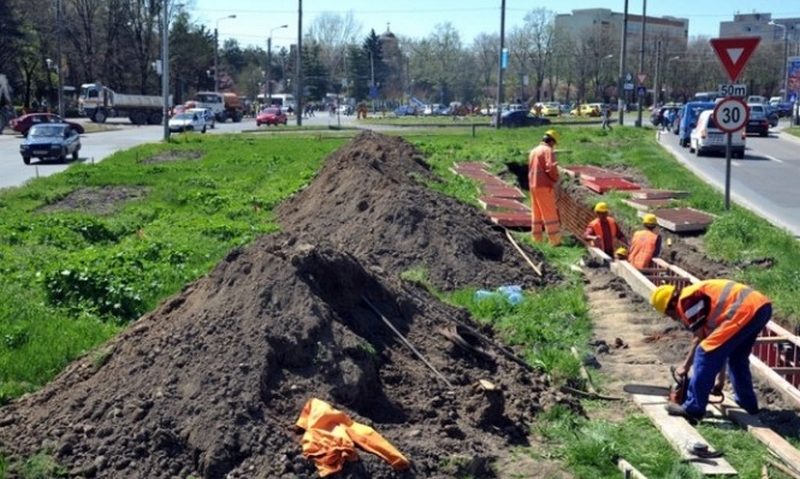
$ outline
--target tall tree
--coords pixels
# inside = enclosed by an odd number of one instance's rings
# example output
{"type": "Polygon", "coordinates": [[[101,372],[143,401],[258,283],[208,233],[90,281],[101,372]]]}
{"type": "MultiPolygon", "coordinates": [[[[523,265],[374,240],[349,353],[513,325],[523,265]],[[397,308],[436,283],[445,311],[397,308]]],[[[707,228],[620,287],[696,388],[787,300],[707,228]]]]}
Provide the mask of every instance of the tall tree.
{"type": "Polygon", "coordinates": [[[356,21],[352,11],[348,11],[345,15],[331,12],[322,12],[312,22],[308,30],[305,41],[314,42],[319,46],[319,55],[320,61],[331,77],[330,82],[338,85],[346,75],[347,67],[348,48],[356,42],[361,33],[362,25],[356,21]]]}

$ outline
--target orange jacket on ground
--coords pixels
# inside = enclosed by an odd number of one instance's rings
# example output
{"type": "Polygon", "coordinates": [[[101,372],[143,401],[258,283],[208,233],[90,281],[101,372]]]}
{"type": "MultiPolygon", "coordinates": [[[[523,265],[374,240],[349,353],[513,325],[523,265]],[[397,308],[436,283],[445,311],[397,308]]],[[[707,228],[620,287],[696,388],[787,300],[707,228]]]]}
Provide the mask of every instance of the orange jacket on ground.
{"type": "Polygon", "coordinates": [[[644,229],[635,232],[631,240],[630,245],[628,260],[633,266],[640,270],[649,267],[652,259],[656,255],[659,245],[659,235],[650,229],[644,229]]]}
{"type": "Polygon", "coordinates": [[[759,308],[771,302],[767,297],[745,285],[730,280],[714,279],[705,280],[682,289],[677,305],[677,311],[682,323],[691,329],[694,329],[687,318],[693,315],[689,305],[699,305],[698,296],[705,296],[709,302],[709,312],[699,330],[703,339],[699,345],[706,351],[712,351],[732,337],[752,319],[759,308]]]}
{"type": "Polygon", "coordinates": [[[585,237],[593,235],[597,237],[594,241],[594,246],[602,250],[608,255],[613,257],[613,240],[616,238],[625,243],[625,238],[612,216],[606,216],[604,221],[601,221],[601,218],[596,218],[589,223],[584,234],[585,237]],[[608,228],[605,232],[604,224],[608,228]]]}
{"type": "Polygon", "coordinates": [[[391,465],[394,470],[402,470],[408,468],[410,463],[403,455],[371,427],[353,421],[347,415],[335,409],[329,404],[313,397],[305,405],[296,423],[297,426],[305,430],[302,440],[303,455],[314,460],[321,477],[338,472],[343,468],[345,462],[358,460],[354,444],[380,457],[391,465]]]}
{"type": "Polygon", "coordinates": [[[530,189],[541,187],[545,187],[552,188],[557,181],[559,176],[556,157],[552,147],[543,142],[530,151],[529,157],[529,172],[528,176],[530,189]]]}

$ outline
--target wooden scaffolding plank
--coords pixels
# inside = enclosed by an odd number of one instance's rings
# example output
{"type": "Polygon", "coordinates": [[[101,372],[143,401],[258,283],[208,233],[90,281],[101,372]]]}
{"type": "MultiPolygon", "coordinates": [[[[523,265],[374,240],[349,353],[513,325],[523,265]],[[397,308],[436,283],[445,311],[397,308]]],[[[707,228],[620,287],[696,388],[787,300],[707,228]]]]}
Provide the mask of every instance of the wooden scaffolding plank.
{"type": "Polygon", "coordinates": [[[647,477],[639,471],[632,465],[624,459],[620,458],[617,463],[618,468],[623,474],[625,479],[647,479],[647,477]]]}
{"type": "Polygon", "coordinates": [[[652,262],[663,268],[668,269],[679,275],[687,278],[693,284],[700,282],[699,278],[696,277],[690,273],[679,267],[669,263],[660,258],[653,258],[652,262]]]}
{"type": "Polygon", "coordinates": [[[730,399],[726,399],[725,403],[715,406],[723,415],[745,429],[762,443],[796,472],[800,472],[800,452],[790,443],[784,438],[761,422],[757,416],[750,415],[740,408],[730,399]]]}
{"type": "MultiPolygon", "coordinates": [[[[697,457],[688,452],[691,446],[696,443],[708,444],[695,428],[690,425],[683,417],[669,416],[664,407],[667,403],[667,398],[659,396],[633,394],[633,400],[652,421],[683,459],[691,460],[697,457]]],[[[724,457],[721,457],[690,463],[702,473],[708,475],[736,475],[737,471],[730,465],[724,457]]],[[[709,450],[713,452],[713,448],[709,445],[709,450]]]]}
{"type": "Polygon", "coordinates": [[[656,287],[650,280],[641,273],[627,261],[613,261],[610,267],[611,271],[625,280],[633,291],[649,301],[651,293],[656,287]]]}
{"type": "Polygon", "coordinates": [[[752,354],[750,356],[750,363],[752,371],[760,378],[765,380],[775,389],[782,393],[783,397],[791,400],[796,406],[800,406],[800,391],[759,359],[759,358],[752,354]]]}

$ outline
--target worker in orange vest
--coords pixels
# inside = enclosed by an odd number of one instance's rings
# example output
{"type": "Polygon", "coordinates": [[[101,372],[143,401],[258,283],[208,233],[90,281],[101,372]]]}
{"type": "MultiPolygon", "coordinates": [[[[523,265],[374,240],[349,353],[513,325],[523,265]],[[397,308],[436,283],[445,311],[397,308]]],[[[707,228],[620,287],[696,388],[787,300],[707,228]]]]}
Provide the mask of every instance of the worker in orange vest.
{"type": "Polygon", "coordinates": [[[624,234],[618,226],[614,218],[609,215],[609,208],[606,202],[598,202],[593,209],[597,217],[588,224],[584,234],[584,240],[596,247],[602,250],[608,255],[613,257],[614,251],[614,239],[616,239],[621,243],[627,247],[627,240],[624,234]]]}
{"type": "Polygon", "coordinates": [[[631,264],[636,268],[640,270],[649,267],[653,258],[660,256],[661,246],[661,237],[657,231],[657,217],[653,214],[649,213],[644,215],[642,223],[643,223],[644,229],[635,232],[632,237],[630,244],[630,249],[628,259],[631,264]]]}
{"type": "Polygon", "coordinates": [[[529,155],[528,176],[531,198],[532,236],[534,241],[539,242],[544,241],[543,234],[546,230],[550,244],[557,247],[560,243],[560,221],[556,203],[554,188],[558,181],[559,176],[556,156],[553,147],[559,142],[560,136],[555,130],[550,129],[546,131],[539,145],[532,149],[529,155]]]}
{"type": "Polygon", "coordinates": [[[758,402],[753,388],[749,362],[749,357],[757,336],[770,320],[772,312],[771,302],[766,296],[743,284],[723,279],[711,279],[685,287],[679,291],[672,285],[661,285],[653,291],[650,301],[654,308],[680,322],[696,335],[683,365],[675,371],[678,375],[686,376],[691,366],[693,374],[689,381],[686,399],[681,405],[669,403],[666,407],[669,415],[682,416],[692,421],[700,420],[705,413],[709,395],[714,387],[721,389],[721,384],[714,385],[715,379],[727,364],[736,402],[750,414],[758,413],[758,402]]]}

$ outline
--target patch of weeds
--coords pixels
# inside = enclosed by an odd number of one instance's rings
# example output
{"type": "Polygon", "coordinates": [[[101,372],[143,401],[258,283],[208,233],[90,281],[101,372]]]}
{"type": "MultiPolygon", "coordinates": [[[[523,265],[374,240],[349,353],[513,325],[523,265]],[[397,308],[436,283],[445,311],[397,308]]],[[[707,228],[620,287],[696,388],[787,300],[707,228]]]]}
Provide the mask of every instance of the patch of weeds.
{"type": "Polygon", "coordinates": [[[113,354],[114,350],[114,346],[110,346],[95,351],[92,355],[92,359],[91,360],[95,371],[97,371],[103,367],[106,364],[113,354]]]}
{"type": "Polygon", "coordinates": [[[29,341],[29,330],[23,325],[19,324],[15,324],[4,328],[0,328],[0,340],[6,349],[16,349],[21,347],[29,341]]]}
{"type": "Polygon", "coordinates": [[[418,265],[400,273],[400,278],[405,281],[421,286],[429,290],[433,289],[432,285],[429,278],[429,271],[424,266],[418,265]]]}
{"type": "Polygon", "coordinates": [[[25,479],[50,479],[62,477],[67,477],[67,469],[55,460],[49,451],[43,451],[27,459],[22,467],[22,474],[25,479]]]}

